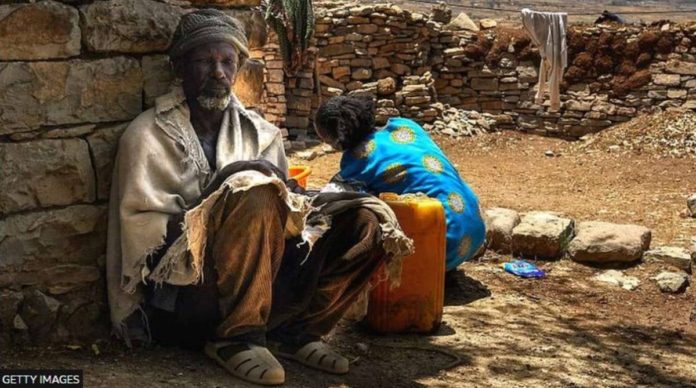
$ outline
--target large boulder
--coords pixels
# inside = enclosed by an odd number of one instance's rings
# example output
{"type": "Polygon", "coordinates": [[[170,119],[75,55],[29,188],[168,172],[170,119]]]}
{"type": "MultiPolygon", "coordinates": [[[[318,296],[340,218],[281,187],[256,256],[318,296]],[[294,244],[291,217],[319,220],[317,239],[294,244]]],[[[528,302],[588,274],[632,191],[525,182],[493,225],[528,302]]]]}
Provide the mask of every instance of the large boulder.
{"type": "Polygon", "coordinates": [[[636,225],[626,225],[601,222],[589,221],[579,223],[576,228],[576,236],[569,245],[568,252],[571,259],[575,261],[599,263],[608,262],[632,262],[640,259],[645,251],[649,249],[651,238],[651,231],[644,227],[636,225]]]}
{"type": "Polygon", "coordinates": [[[510,253],[512,249],[512,240],[513,230],[521,221],[519,214],[514,210],[502,208],[485,209],[486,231],[486,238],[488,248],[501,253],[510,253]]]}
{"type": "Polygon", "coordinates": [[[59,58],[66,58],[79,55],[81,46],[81,34],[79,24],[79,15],[75,8],[53,1],[41,1],[33,4],[13,4],[0,6],[0,61],[21,60],[35,60],[59,58]]]}
{"type": "Polygon", "coordinates": [[[561,217],[555,214],[546,212],[530,212],[523,216],[520,223],[512,230],[512,248],[513,252],[524,257],[544,259],[557,259],[562,257],[568,244],[572,238],[574,233],[574,221],[570,219],[561,217]]]}
{"type": "Polygon", "coordinates": [[[56,139],[35,141],[20,143],[0,143],[0,163],[2,170],[0,177],[0,215],[29,209],[65,205],[80,202],[92,202],[95,198],[95,185],[89,150],[86,142],[81,139],[56,139]]]}
{"type": "Polygon", "coordinates": [[[178,24],[180,18],[185,12],[182,8],[152,0],[113,0],[111,1],[97,1],[81,7],[84,42],[89,50],[96,52],[146,53],[165,51],[168,47],[172,36],[178,24]]]}
{"type": "Polygon", "coordinates": [[[662,262],[683,270],[688,273],[691,273],[692,269],[692,261],[691,252],[685,248],[668,246],[660,246],[645,252],[643,256],[645,261],[655,261],[662,262]]]}

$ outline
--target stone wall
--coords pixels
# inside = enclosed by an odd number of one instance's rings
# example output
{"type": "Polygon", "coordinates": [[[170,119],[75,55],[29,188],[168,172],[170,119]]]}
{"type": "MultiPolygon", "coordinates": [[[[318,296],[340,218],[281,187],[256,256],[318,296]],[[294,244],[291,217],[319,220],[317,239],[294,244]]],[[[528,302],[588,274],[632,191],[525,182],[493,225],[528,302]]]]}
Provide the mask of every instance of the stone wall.
{"type": "MultiPolygon", "coordinates": [[[[568,29],[569,63],[562,85],[562,106],[559,112],[549,112],[548,101],[541,106],[534,103],[540,57],[522,28],[495,28],[495,22],[488,20],[478,24],[463,16],[454,19],[440,8],[429,15],[413,13],[391,5],[333,5],[318,10],[316,36],[318,50],[317,71],[323,97],[345,94],[371,94],[378,99],[378,116],[383,122],[388,116],[405,115],[426,124],[435,121],[448,106],[494,114],[499,128],[511,128],[548,135],[576,138],[633,117],[641,110],[674,107],[696,108],[696,24],[680,25],[665,23],[650,26],[628,25],[585,26],[573,25],[568,29]]],[[[290,136],[306,137],[312,127],[307,119],[305,129],[296,127],[290,136]]]]}
{"type": "MultiPolygon", "coordinates": [[[[263,60],[264,55],[272,55],[274,48],[265,47],[267,34],[262,15],[248,8],[259,4],[258,0],[173,1],[161,2],[151,0],[71,1],[46,1],[0,5],[0,341],[10,342],[79,340],[107,330],[104,271],[106,243],[106,212],[112,163],[119,137],[130,121],[154,103],[155,97],[167,91],[173,79],[166,54],[169,41],[181,15],[198,6],[213,4],[240,18],[246,25],[253,58],[263,60]]],[[[249,105],[265,108],[262,83],[266,77],[263,62],[252,61],[240,71],[237,93],[249,105]]]]}

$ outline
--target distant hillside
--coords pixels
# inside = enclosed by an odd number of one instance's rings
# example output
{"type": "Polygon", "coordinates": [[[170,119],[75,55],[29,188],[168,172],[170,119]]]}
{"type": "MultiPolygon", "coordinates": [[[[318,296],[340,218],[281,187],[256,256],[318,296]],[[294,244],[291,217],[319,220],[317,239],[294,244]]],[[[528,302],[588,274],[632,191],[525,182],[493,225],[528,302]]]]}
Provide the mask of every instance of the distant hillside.
{"type": "MultiPolygon", "coordinates": [[[[474,19],[489,18],[514,22],[519,21],[519,10],[526,8],[543,11],[559,11],[569,13],[569,22],[574,23],[592,23],[604,9],[617,13],[630,22],[649,22],[666,19],[679,22],[696,21],[696,0],[585,0],[581,1],[561,0],[446,0],[452,9],[454,16],[460,12],[465,12],[474,19]],[[497,10],[488,10],[483,8],[494,8],[497,10]],[[631,14],[639,11],[643,14],[631,14]]],[[[436,0],[394,0],[393,3],[398,4],[406,9],[422,12],[428,12],[436,0]]],[[[360,2],[382,3],[386,1],[370,0],[360,2]]]]}

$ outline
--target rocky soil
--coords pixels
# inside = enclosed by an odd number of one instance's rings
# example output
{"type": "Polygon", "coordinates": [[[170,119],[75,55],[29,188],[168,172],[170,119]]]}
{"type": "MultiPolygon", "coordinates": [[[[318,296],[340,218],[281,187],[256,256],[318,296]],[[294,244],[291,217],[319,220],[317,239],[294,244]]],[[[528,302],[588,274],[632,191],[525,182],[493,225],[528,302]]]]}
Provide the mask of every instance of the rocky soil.
{"type": "Polygon", "coordinates": [[[586,136],[577,145],[576,150],[589,153],[596,152],[627,153],[644,154],[657,157],[687,157],[692,158],[696,157],[696,114],[692,111],[669,111],[639,116],[629,121],[596,134],[586,136]]]}

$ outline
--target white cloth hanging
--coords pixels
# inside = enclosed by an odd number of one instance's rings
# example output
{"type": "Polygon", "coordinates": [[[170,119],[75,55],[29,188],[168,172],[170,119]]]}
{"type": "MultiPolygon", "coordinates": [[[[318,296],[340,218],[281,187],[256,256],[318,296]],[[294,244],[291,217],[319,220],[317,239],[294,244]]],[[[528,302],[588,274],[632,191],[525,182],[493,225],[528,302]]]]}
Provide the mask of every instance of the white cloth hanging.
{"type": "Polygon", "coordinates": [[[523,25],[534,44],[538,47],[541,58],[541,65],[539,71],[539,77],[538,90],[534,100],[538,104],[542,104],[548,81],[551,105],[550,111],[558,111],[560,107],[560,84],[564,70],[567,65],[567,50],[566,35],[567,13],[545,12],[537,12],[526,8],[521,11],[523,25]]]}

